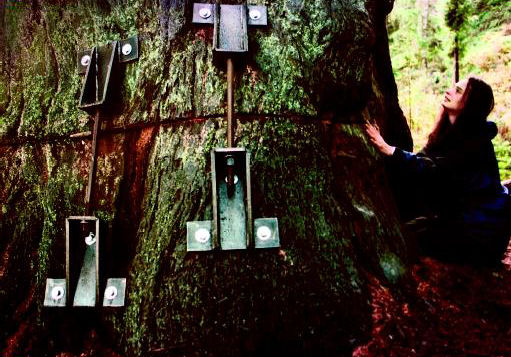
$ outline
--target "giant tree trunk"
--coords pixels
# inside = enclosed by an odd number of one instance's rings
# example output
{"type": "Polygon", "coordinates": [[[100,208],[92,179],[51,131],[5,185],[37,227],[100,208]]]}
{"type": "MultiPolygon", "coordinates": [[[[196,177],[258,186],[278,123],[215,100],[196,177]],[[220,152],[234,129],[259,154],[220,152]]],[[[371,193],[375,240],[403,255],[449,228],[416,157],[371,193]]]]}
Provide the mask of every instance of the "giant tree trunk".
{"type": "Polygon", "coordinates": [[[393,201],[386,182],[382,159],[368,143],[361,124],[369,120],[378,122],[391,142],[410,148],[411,138],[397,101],[397,91],[391,71],[384,17],[392,7],[392,1],[373,0],[321,1],[281,0],[268,2],[269,28],[249,31],[250,55],[237,67],[235,110],[238,114],[237,142],[252,152],[252,179],[254,217],[279,217],[281,250],[186,253],[186,222],[212,218],[209,150],[225,145],[225,70],[212,64],[212,30],[191,25],[192,2],[181,0],[139,1],[9,1],[0,4],[0,277],[0,349],[3,355],[55,355],[61,351],[77,352],[93,350],[96,343],[126,355],[328,355],[345,353],[368,332],[371,324],[370,301],[366,287],[368,273],[395,283],[406,268],[407,254],[393,201]],[[90,117],[76,107],[82,80],[76,72],[76,51],[138,33],[141,38],[141,58],[125,67],[124,80],[113,88],[119,95],[112,115],[104,119],[100,141],[94,213],[105,224],[108,262],[105,275],[128,277],[127,301],[124,310],[42,308],[46,277],[64,277],[64,218],[85,213],[83,201],[91,152],[91,137],[70,138],[70,134],[90,130],[90,117]]]}

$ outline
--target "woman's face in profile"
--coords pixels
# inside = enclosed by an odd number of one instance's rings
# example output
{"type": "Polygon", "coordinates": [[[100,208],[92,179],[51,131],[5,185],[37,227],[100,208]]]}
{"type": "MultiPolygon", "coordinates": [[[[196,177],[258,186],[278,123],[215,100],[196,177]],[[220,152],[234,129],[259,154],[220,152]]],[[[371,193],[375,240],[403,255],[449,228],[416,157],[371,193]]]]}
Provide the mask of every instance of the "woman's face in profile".
{"type": "Polygon", "coordinates": [[[458,82],[452,87],[446,91],[443,102],[441,103],[448,113],[449,114],[455,114],[449,116],[452,125],[453,124],[456,116],[463,108],[464,104],[463,97],[467,84],[467,80],[463,80],[458,82]]]}

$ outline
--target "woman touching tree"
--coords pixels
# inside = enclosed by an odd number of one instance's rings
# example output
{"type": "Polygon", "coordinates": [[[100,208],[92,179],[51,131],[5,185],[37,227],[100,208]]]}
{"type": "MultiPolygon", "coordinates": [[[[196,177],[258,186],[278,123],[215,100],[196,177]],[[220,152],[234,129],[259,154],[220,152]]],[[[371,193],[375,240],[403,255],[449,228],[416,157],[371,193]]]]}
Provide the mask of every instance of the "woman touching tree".
{"type": "Polygon", "coordinates": [[[493,265],[499,263],[506,249],[511,233],[511,198],[505,188],[501,185],[496,158],[491,140],[498,133],[495,123],[486,120],[494,105],[493,93],[490,86],[478,78],[471,77],[457,83],[446,92],[437,121],[425,147],[417,154],[410,153],[387,144],[380,134],[379,129],[373,125],[367,123],[366,130],[374,146],[390,160],[391,170],[398,172],[403,179],[413,180],[416,190],[410,193],[411,201],[409,217],[414,217],[407,225],[417,236],[419,248],[423,254],[432,255],[445,260],[464,262],[480,265],[493,265]]]}

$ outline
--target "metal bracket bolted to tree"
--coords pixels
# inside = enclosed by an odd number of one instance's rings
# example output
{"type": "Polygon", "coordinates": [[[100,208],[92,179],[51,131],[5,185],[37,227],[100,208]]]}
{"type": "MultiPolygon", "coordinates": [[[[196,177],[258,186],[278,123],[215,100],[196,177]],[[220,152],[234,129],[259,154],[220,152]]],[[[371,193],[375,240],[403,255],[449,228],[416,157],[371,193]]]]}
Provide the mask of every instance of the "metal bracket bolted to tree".
{"type": "MultiPolygon", "coordinates": [[[[99,219],[92,215],[92,201],[97,163],[97,144],[100,131],[101,115],[109,106],[109,90],[119,64],[129,62],[138,59],[139,55],[138,46],[138,36],[121,41],[113,41],[103,46],[97,46],[91,49],[78,52],[77,57],[77,63],[78,73],[85,75],[79,102],[79,108],[93,115],[94,124],[92,144],[92,155],[89,168],[89,174],[85,200],[85,216],[71,216],[66,219],[66,279],[47,279],[44,306],[64,306],[68,305],[94,307],[99,299],[100,283],[100,248],[99,219]]],[[[113,307],[124,306],[126,278],[108,278],[106,285],[103,301],[103,306],[113,307]]]]}
{"type": "Polygon", "coordinates": [[[91,215],[92,211],[91,206],[91,201],[93,193],[96,170],[97,148],[97,142],[99,134],[101,118],[100,114],[107,108],[108,102],[109,90],[112,77],[117,73],[116,68],[120,63],[124,63],[136,60],[139,56],[138,45],[138,37],[136,36],[122,41],[113,41],[103,46],[97,46],[89,50],[81,51],[77,53],[78,72],[86,75],[83,84],[79,101],[79,108],[94,116],[94,123],[92,147],[92,154],[89,172],[89,177],[85,200],[86,208],[86,215],[91,215]]]}
{"type": "Polygon", "coordinates": [[[214,55],[226,60],[227,78],[227,148],[216,148],[211,153],[213,201],[213,222],[207,221],[187,222],[187,251],[204,251],[211,250],[219,245],[222,250],[245,249],[253,243],[255,248],[280,247],[277,218],[263,218],[252,221],[250,165],[250,153],[244,148],[235,148],[235,119],[233,115],[234,89],[233,59],[248,52],[248,26],[267,26],[267,12],[264,6],[210,4],[194,3],[192,23],[214,25],[213,40],[214,55]],[[253,240],[254,227],[256,232],[256,236],[253,240]]]}
{"type": "Polygon", "coordinates": [[[248,52],[248,26],[267,26],[267,13],[266,6],[209,4],[194,3],[192,22],[196,24],[214,25],[213,42],[214,55],[225,57],[227,70],[227,116],[228,126],[227,137],[228,147],[234,147],[235,143],[234,138],[233,111],[233,58],[248,52]]]}

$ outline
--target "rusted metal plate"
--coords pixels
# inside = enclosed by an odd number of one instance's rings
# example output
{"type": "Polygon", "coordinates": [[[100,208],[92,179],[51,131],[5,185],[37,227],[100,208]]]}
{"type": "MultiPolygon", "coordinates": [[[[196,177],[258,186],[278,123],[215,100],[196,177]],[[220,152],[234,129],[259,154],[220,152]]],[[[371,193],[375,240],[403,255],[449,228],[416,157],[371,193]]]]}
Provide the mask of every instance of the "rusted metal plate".
{"type": "Polygon", "coordinates": [[[104,293],[103,302],[103,307],[121,307],[125,305],[126,278],[108,278],[104,293]]]}
{"type": "Polygon", "coordinates": [[[254,220],[254,232],[255,248],[273,248],[280,247],[280,239],[279,235],[278,222],[277,218],[259,218],[254,220]]]}
{"type": "Polygon", "coordinates": [[[252,214],[251,210],[250,187],[250,156],[244,148],[217,148],[212,151],[211,156],[212,164],[213,198],[214,230],[216,234],[222,250],[246,249],[250,236],[250,228],[252,214]],[[228,166],[232,166],[231,173],[233,177],[231,182],[228,166]],[[232,165],[227,164],[232,159],[232,165]]]}
{"type": "Polygon", "coordinates": [[[187,251],[208,251],[213,250],[215,246],[213,238],[212,225],[212,221],[193,221],[191,222],[187,222],[187,251]]]}
{"type": "Polygon", "coordinates": [[[43,305],[47,307],[66,307],[66,279],[54,279],[48,278],[46,281],[45,299],[43,305]]]}

